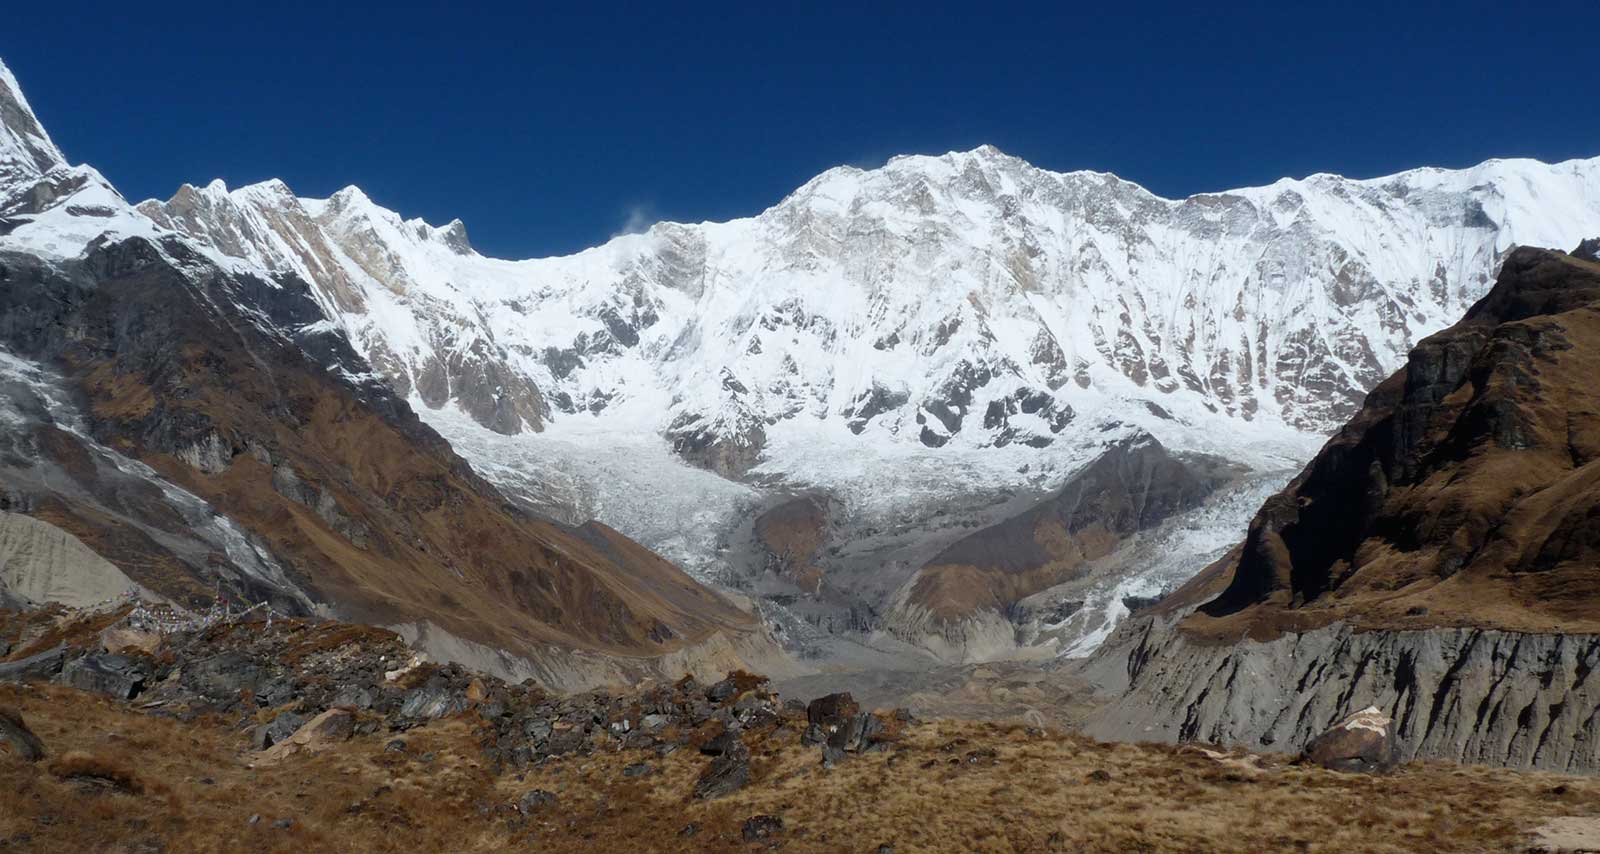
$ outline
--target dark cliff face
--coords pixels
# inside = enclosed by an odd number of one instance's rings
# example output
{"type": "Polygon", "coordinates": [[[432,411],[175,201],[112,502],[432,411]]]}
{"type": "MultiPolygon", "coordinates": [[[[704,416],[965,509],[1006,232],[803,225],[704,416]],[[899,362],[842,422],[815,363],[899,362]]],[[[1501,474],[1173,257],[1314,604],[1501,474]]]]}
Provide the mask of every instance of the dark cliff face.
{"type": "Polygon", "coordinates": [[[1111,553],[1130,535],[1155,527],[1173,515],[1196,507],[1231,475],[1219,460],[1177,458],[1151,436],[1143,435],[1113,445],[1054,496],[1023,513],[953,543],[921,569],[910,599],[948,620],[986,607],[1004,611],[1025,597],[1083,574],[1091,561],[1111,553]]]}
{"type": "Polygon", "coordinates": [[[94,443],[142,462],[243,527],[252,544],[282,566],[286,582],[322,602],[355,619],[389,623],[425,619],[466,638],[501,647],[544,644],[644,655],[669,651],[720,629],[748,627],[747,617],[655,555],[606,529],[567,529],[515,509],[380,381],[340,334],[330,332],[305,283],[289,278],[271,281],[220,271],[175,239],[156,244],[133,239],[93,246],[83,259],[60,267],[18,254],[0,257],[0,347],[51,368],[83,414],[88,437],[42,425],[27,441],[6,443],[8,507],[49,517],[151,589],[189,602],[219,583],[250,599],[272,596],[271,583],[240,569],[233,554],[191,554],[197,546],[179,541],[185,520],[168,518],[151,485],[87,458],[94,443]],[[62,477],[21,477],[48,468],[62,477]]]}
{"type": "Polygon", "coordinates": [[[1595,631],[1600,622],[1600,264],[1557,252],[1523,248],[1506,258],[1497,286],[1455,326],[1418,344],[1406,367],[1376,388],[1351,422],[1337,434],[1289,487],[1262,506],[1237,557],[1215,571],[1232,574],[1223,591],[1186,624],[1192,629],[1264,635],[1346,619],[1377,626],[1476,625],[1525,630],[1595,631]]]}

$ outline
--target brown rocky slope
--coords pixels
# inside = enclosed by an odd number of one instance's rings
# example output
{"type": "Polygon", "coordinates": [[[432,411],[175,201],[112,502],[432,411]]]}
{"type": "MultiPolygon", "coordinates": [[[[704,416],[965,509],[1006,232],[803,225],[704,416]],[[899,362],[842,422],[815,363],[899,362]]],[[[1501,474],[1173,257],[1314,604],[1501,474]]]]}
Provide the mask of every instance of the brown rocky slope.
{"type": "Polygon", "coordinates": [[[305,284],[291,278],[269,281],[213,267],[179,240],[131,239],[94,245],[80,261],[54,265],[21,253],[0,257],[0,347],[47,368],[81,412],[82,425],[59,425],[45,411],[28,436],[9,439],[6,506],[50,522],[77,537],[149,591],[189,604],[203,603],[217,586],[294,611],[325,609],[349,619],[386,624],[419,623],[468,641],[535,659],[554,648],[645,659],[679,652],[716,636],[750,636],[753,619],[660,558],[598,522],[572,529],[531,515],[507,501],[382,384],[339,334],[320,331],[322,317],[305,284]],[[252,547],[282,571],[268,580],[240,570],[232,552],[194,557],[175,544],[186,522],[164,503],[161,480],[194,495],[244,530],[252,547]],[[155,477],[127,478],[128,458],[149,466],[155,477]],[[125,460],[110,467],[95,459],[109,451],[125,460]],[[43,467],[53,476],[29,478],[26,472],[43,467]]]}
{"type": "Polygon", "coordinates": [[[1600,267],[1588,258],[1523,247],[1508,255],[1495,288],[1455,326],[1420,343],[1404,369],[1374,390],[1359,413],[1282,493],[1265,503],[1242,545],[1143,618],[1129,622],[1083,670],[1112,697],[1088,729],[1105,736],[1212,741],[1291,751],[1346,714],[1372,704],[1395,719],[1404,755],[1578,771],[1600,770],[1600,526],[1600,267]]]}
{"type": "Polygon", "coordinates": [[[1253,523],[1236,565],[1215,570],[1231,577],[1223,591],[1185,624],[1194,631],[1269,633],[1346,621],[1381,627],[1468,626],[1538,632],[1600,633],[1600,385],[1600,264],[1556,252],[1523,248],[1507,257],[1497,286],[1455,326],[1425,340],[1411,353],[1407,366],[1372,392],[1362,409],[1284,492],[1268,501],[1253,523]]]}
{"type": "Polygon", "coordinates": [[[1112,444],[1056,493],[1026,511],[956,540],[917,571],[888,620],[891,632],[955,661],[975,661],[1000,656],[1015,648],[1015,627],[1007,620],[1020,601],[1039,592],[1071,582],[1091,582],[1096,561],[1112,555],[1134,535],[1155,528],[1170,517],[1198,506],[1234,473],[1221,461],[1195,456],[1175,456],[1151,435],[1141,434],[1112,444]]]}
{"type": "Polygon", "coordinates": [[[1382,776],[1337,773],[1271,756],[1152,745],[1112,744],[1025,725],[908,719],[905,714],[862,711],[846,695],[783,703],[762,679],[742,672],[708,685],[689,679],[631,690],[559,697],[450,666],[402,665],[409,653],[393,634],[363,627],[295,620],[225,621],[154,637],[118,620],[123,613],[55,611],[1,615],[0,647],[0,851],[751,851],[1351,851],[1523,851],[1542,829],[1546,841],[1600,829],[1600,781],[1419,762],[1382,776]],[[21,664],[60,643],[52,668],[21,664]]]}

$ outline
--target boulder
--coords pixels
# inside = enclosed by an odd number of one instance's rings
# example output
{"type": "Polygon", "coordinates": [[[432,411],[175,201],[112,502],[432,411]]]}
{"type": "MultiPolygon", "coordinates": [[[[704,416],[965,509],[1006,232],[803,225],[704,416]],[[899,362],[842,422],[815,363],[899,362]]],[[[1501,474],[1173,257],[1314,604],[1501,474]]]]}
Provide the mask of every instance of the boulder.
{"type": "Polygon", "coordinates": [[[15,661],[0,663],[0,682],[48,681],[62,670],[66,652],[65,647],[61,646],[39,654],[15,661]]]}
{"type": "Polygon", "coordinates": [[[195,691],[209,698],[220,701],[230,701],[247,691],[260,695],[262,687],[267,680],[267,673],[260,663],[237,651],[225,651],[186,664],[184,682],[195,691]]]}
{"type": "Polygon", "coordinates": [[[824,768],[832,768],[845,760],[846,756],[844,750],[831,744],[824,744],[822,752],[822,764],[824,768]]]}
{"type": "Polygon", "coordinates": [[[36,762],[45,756],[43,743],[33,734],[17,711],[6,707],[0,707],[0,754],[9,754],[27,762],[36,762]]]}
{"type": "Polygon", "coordinates": [[[253,746],[258,751],[265,750],[285,740],[295,734],[306,721],[306,717],[292,712],[283,712],[270,722],[256,727],[252,737],[253,746]]]}
{"type": "Polygon", "coordinates": [[[1331,770],[1349,772],[1383,773],[1392,770],[1400,761],[1399,747],[1393,736],[1392,719],[1373,705],[1344,718],[1309,744],[1298,760],[1304,764],[1314,764],[1331,770]]]}
{"type": "Polygon", "coordinates": [[[578,729],[555,730],[546,741],[543,750],[546,755],[558,756],[581,752],[589,743],[583,732],[578,729]]]}
{"type": "Polygon", "coordinates": [[[428,720],[440,718],[466,710],[469,705],[464,697],[458,696],[448,688],[436,687],[422,687],[406,693],[399,712],[400,717],[428,720]]]}
{"type": "Polygon", "coordinates": [[[862,731],[862,719],[871,716],[857,714],[845,718],[833,726],[824,728],[828,733],[826,740],[827,745],[842,751],[847,750],[856,750],[862,731]]]}
{"type": "Polygon", "coordinates": [[[544,742],[552,735],[553,729],[550,721],[538,718],[532,718],[525,721],[523,725],[523,734],[529,739],[535,742],[544,742]]]}
{"type": "Polygon", "coordinates": [[[715,683],[706,690],[706,698],[713,703],[722,703],[734,697],[738,692],[738,686],[736,681],[731,677],[715,683]]]}
{"type": "Polygon", "coordinates": [[[374,698],[372,692],[366,688],[354,686],[347,686],[339,691],[334,697],[332,705],[362,710],[370,709],[374,703],[374,698]]]}
{"type": "Polygon", "coordinates": [[[722,797],[742,788],[750,781],[749,751],[739,742],[738,747],[713,759],[696,782],[693,793],[696,798],[704,800],[722,797]]]}
{"type": "Polygon", "coordinates": [[[857,735],[853,745],[847,745],[847,749],[864,753],[882,745],[879,739],[885,731],[885,725],[873,713],[862,713],[857,719],[857,735]]]}
{"type": "Polygon", "coordinates": [[[303,725],[288,738],[270,748],[262,754],[261,764],[271,764],[302,752],[311,753],[324,752],[350,739],[354,731],[354,716],[348,709],[331,709],[322,713],[303,725]]]}
{"type": "Polygon", "coordinates": [[[822,727],[830,732],[860,712],[859,706],[848,691],[829,695],[813,700],[806,709],[808,722],[822,727]]]}
{"type": "Polygon", "coordinates": [[[61,681],[68,686],[82,690],[106,695],[121,700],[131,699],[142,689],[146,678],[145,667],[136,659],[118,654],[91,654],[65,663],[61,673],[61,681]]]}

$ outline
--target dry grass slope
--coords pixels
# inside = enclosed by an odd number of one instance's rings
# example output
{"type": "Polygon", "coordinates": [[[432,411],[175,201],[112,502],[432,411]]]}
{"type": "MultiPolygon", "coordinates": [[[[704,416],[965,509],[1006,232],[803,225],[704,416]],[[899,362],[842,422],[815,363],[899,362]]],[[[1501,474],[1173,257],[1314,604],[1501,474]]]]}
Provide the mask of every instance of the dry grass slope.
{"type": "Polygon", "coordinates": [[[456,718],[404,733],[405,751],[385,752],[390,735],[361,736],[331,751],[264,767],[228,723],[210,718],[181,724],[63,688],[0,686],[0,703],[18,708],[59,760],[32,764],[0,759],[0,849],[42,852],[259,852],[720,851],[751,851],[740,828],[760,813],[783,819],[776,839],[786,851],[975,851],[1193,852],[1336,851],[1390,852],[1522,850],[1532,829],[1557,816],[1600,817],[1600,781],[1423,763],[1386,777],[1353,776],[1289,765],[1279,758],[1209,754],[1196,749],[1107,743],[1019,726],[942,721],[908,728],[889,751],[858,756],[828,771],[790,728],[752,745],[754,774],[750,786],[720,801],[695,801],[689,791],[707,760],[688,749],[665,756],[629,751],[552,761],[524,776],[496,775],[480,758],[476,721],[456,718]],[[513,805],[534,788],[556,793],[557,802],[522,815],[513,805]],[[622,769],[642,761],[653,770],[628,778],[622,769]]]}

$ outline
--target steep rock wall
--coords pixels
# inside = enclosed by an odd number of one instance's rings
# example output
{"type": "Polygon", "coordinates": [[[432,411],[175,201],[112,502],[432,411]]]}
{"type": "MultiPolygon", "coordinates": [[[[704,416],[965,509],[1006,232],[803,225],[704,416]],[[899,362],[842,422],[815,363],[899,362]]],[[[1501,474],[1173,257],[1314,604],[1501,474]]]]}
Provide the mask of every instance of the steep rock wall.
{"type": "Polygon", "coordinates": [[[1209,742],[1293,753],[1344,715],[1372,704],[1393,716],[1403,756],[1566,772],[1600,772],[1600,636],[1524,633],[1468,628],[1362,632],[1341,624],[1261,642],[1246,640],[1234,645],[1206,643],[1177,632],[1169,619],[1139,618],[1124,626],[1080,672],[1114,697],[1087,722],[1086,731],[1098,737],[1124,740],[1209,742]]]}

